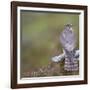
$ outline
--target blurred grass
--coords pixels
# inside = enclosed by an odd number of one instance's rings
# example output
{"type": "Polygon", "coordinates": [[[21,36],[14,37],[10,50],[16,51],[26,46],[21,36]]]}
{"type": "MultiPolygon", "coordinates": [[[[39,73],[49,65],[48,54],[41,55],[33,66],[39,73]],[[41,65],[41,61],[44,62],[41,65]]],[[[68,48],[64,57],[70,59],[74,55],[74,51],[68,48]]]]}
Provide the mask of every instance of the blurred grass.
{"type": "Polygon", "coordinates": [[[45,12],[41,12],[25,11],[21,10],[21,15],[20,13],[21,17],[21,78],[23,75],[23,73],[30,71],[32,71],[34,69],[39,68],[43,66],[47,66],[49,63],[52,57],[52,56],[59,55],[61,52],[62,54],[62,48],[60,44],[59,39],[60,34],[64,27],[64,24],[71,23],[73,26],[73,28],[77,36],[77,48],[79,48],[79,14],[62,13],[55,13],[45,12]]]}

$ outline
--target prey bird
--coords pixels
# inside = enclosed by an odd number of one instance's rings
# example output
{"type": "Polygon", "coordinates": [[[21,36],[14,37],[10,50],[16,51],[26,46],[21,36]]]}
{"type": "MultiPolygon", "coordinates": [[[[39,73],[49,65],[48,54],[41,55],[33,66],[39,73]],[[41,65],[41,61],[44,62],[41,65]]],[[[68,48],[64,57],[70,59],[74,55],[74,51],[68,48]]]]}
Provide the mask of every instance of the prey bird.
{"type": "Polygon", "coordinates": [[[72,24],[67,24],[64,26],[64,30],[61,32],[60,37],[60,42],[63,49],[63,54],[61,54],[58,56],[53,57],[52,60],[54,62],[58,62],[64,59],[65,60],[64,65],[64,70],[69,71],[77,71],[78,69],[78,64],[77,60],[79,57],[79,50],[74,49],[76,48],[76,39],[75,34],[72,27],[72,24]]]}

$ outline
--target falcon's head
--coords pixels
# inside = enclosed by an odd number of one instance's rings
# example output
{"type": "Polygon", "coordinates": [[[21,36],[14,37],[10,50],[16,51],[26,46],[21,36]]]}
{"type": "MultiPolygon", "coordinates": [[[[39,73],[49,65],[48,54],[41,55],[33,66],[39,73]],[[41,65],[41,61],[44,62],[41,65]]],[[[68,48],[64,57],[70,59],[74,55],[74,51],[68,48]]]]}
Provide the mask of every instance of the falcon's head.
{"type": "Polygon", "coordinates": [[[72,24],[66,24],[65,26],[65,30],[72,31],[73,29],[72,28],[72,24]]]}

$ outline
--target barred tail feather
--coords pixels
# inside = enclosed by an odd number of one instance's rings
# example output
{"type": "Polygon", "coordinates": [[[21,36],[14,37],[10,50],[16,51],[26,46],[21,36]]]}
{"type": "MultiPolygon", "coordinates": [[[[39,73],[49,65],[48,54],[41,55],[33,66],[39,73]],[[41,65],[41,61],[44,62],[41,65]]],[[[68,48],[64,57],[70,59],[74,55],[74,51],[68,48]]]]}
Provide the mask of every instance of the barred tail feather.
{"type": "Polygon", "coordinates": [[[77,71],[78,69],[78,62],[75,60],[72,59],[74,58],[70,58],[66,57],[65,60],[64,70],[69,71],[77,71]]]}

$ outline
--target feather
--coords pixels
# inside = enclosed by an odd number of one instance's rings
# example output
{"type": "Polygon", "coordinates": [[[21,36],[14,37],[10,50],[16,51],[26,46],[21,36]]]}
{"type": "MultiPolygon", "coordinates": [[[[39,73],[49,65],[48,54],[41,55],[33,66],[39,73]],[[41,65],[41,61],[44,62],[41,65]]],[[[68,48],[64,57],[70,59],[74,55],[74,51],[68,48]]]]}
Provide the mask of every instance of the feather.
{"type": "MultiPolygon", "coordinates": [[[[57,56],[52,57],[52,59],[50,59],[54,62],[59,62],[65,59],[65,53],[63,53],[57,56]]],[[[79,58],[79,50],[75,50],[74,53],[74,54],[73,58],[74,56],[74,60],[78,60],[79,58]]]]}

